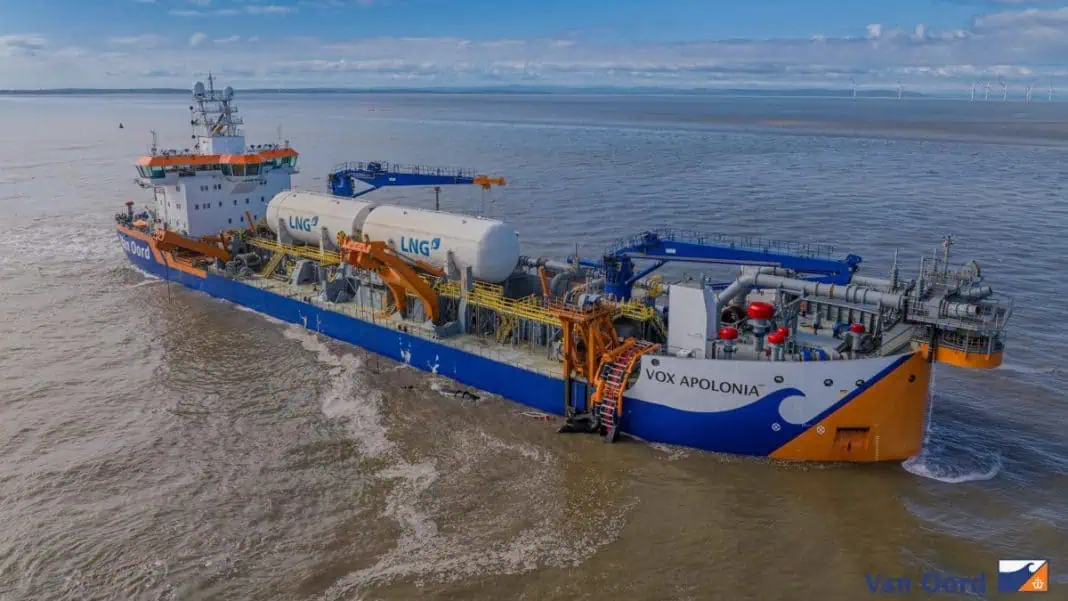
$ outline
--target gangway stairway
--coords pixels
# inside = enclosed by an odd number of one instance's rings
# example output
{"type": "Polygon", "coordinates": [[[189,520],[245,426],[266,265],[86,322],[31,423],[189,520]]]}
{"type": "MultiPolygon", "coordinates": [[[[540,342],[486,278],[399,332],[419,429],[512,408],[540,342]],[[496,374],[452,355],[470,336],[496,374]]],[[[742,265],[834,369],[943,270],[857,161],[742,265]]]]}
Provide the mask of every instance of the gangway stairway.
{"type": "Polygon", "coordinates": [[[643,340],[630,339],[621,354],[616,358],[605,363],[600,370],[596,389],[591,401],[599,426],[605,437],[606,442],[614,442],[618,436],[619,417],[622,413],[622,402],[627,383],[633,371],[640,363],[641,356],[659,349],[659,345],[643,340]]]}

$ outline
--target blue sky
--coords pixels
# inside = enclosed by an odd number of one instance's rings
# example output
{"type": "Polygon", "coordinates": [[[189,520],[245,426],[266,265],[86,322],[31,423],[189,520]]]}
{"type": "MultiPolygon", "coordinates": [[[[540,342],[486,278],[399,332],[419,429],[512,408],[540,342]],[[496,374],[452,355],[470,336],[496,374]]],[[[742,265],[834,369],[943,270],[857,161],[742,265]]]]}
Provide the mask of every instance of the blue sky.
{"type": "Polygon", "coordinates": [[[829,86],[894,87],[899,81],[914,89],[955,89],[972,82],[1001,79],[1014,85],[1047,86],[1050,78],[1068,78],[1068,0],[659,0],[207,0],[0,0],[0,88],[183,86],[210,68],[235,86],[410,86],[510,84],[609,85],[650,85],[670,87],[739,87],[829,86]]]}

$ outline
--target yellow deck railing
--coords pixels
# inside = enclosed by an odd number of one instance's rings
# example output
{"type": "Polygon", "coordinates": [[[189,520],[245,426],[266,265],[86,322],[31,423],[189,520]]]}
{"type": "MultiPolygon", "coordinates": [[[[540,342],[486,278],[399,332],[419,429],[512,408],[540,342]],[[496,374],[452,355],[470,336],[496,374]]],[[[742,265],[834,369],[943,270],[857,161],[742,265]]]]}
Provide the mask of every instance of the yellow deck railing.
{"type": "MultiPolygon", "coordinates": [[[[530,320],[552,326],[561,326],[560,319],[554,311],[545,306],[538,297],[532,295],[521,299],[505,298],[502,286],[483,282],[475,282],[467,300],[470,304],[495,311],[503,316],[530,320]]],[[[314,247],[283,244],[264,238],[253,238],[247,241],[252,245],[275,253],[268,266],[276,267],[282,255],[286,255],[310,259],[325,265],[335,265],[341,263],[340,255],[333,251],[323,251],[314,247]]],[[[615,315],[625,317],[639,321],[648,321],[656,317],[655,309],[634,300],[615,304],[615,315]]],[[[439,294],[444,297],[456,299],[461,297],[459,283],[455,281],[434,282],[432,276],[424,275],[428,282],[432,283],[439,294]]]]}

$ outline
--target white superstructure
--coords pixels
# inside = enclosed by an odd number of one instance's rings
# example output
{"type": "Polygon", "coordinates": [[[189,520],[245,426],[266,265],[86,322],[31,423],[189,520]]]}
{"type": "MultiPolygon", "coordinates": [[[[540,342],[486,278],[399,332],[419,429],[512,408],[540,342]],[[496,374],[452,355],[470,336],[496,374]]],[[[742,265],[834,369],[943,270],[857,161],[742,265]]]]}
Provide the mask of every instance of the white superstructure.
{"type": "Polygon", "coordinates": [[[291,177],[295,172],[298,153],[285,142],[247,146],[237,109],[233,103],[234,89],[215,90],[213,78],[209,75],[207,87],[201,81],[194,84],[191,109],[195,143],[192,149],[159,149],[154,139],[150,154],[142,157],[137,164],[139,185],[155,190],[155,225],[193,237],[215,234],[228,229],[246,227],[248,217],[255,221],[265,216],[268,201],[278,193],[291,188],[291,177]]]}

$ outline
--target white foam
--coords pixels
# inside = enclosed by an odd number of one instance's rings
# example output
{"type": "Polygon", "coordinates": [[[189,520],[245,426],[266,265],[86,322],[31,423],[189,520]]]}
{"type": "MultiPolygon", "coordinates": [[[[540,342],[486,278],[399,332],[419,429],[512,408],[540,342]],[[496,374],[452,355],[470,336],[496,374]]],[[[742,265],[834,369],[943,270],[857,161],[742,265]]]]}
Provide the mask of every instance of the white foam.
{"type": "MultiPolygon", "coordinates": [[[[575,567],[619,535],[627,507],[608,507],[599,502],[584,520],[584,528],[579,532],[562,521],[568,501],[562,492],[537,503],[534,515],[525,503],[516,515],[508,515],[508,509],[488,520],[455,522],[444,534],[439,527],[441,501],[430,492],[436,486],[464,486],[463,479],[489,461],[528,461],[522,478],[507,482],[508,492],[526,498],[544,497],[547,491],[558,489],[546,482],[553,475],[554,457],[549,452],[526,442],[505,441],[481,430],[454,433],[455,455],[410,462],[403,458],[399,445],[388,438],[389,431],[383,418],[382,393],[363,382],[364,362],[354,355],[333,353],[320,337],[292,324],[283,331],[285,336],[302,344],[328,371],[330,383],[320,402],[324,416],[342,420],[364,454],[387,462],[375,476],[391,484],[381,516],[396,523],[400,532],[395,548],[380,556],[374,565],[345,576],[320,597],[325,600],[358,598],[358,589],[402,578],[454,580],[493,573],[510,575],[543,567],[575,567]],[[439,463],[453,463],[446,472],[451,481],[443,483],[439,463]],[[517,533],[512,533],[517,522],[530,525],[517,533]]],[[[441,382],[433,382],[429,388],[442,392],[441,382]]]]}
{"type": "MultiPolygon", "coordinates": [[[[440,530],[434,517],[439,504],[427,493],[443,476],[428,463],[391,467],[379,475],[402,478],[389,495],[384,514],[397,522],[402,532],[395,548],[382,556],[370,567],[347,575],[332,586],[322,599],[339,599],[365,588],[404,578],[422,584],[429,580],[456,581],[493,574],[500,575],[523,573],[543,567],[576,567],[618,536],[630,505],[613,496],[610,503],[593,503],[583,510],[582,528],[575,528],[568,518],[571,500],[561,488],[547,481],[560,476],[555,469],[556,459],[552,454],[529,443],[505,441],[482,430],[468,430],[454,433],[455,457],[443,457],[439,461],[457,460],[460,464],[445,471],[451,481],[440,483],[444,486],[462,484],[488,462],[523,461],[522,476],[497,484],[507,487],[507,494],[532,501],[513,506],[507,504],[489,517],[461,518],[445,531],[440,530]],[[519,523],[527,526],[517,532],[513,531],[519,523]]],[[[467,494],[484,495],[498,492],[478,490],[467,494]]]]}
{"type": "Polygon", "coordinates": [[[1000,366],[1001,369],[1029,375],[1052,375],[1060,373],[1061,369],[1054,366],[1038,367],[1020,364],[1005,363],[1000,366]]]}
{"type": "Polygon", "coordinates": [[[667,455],[668,460],[673,461],[683,458],[688,457],[689,453],[683,448],[661,443],[647,443],[653,449],[667,455]]]}
{"type": "Polygon", "coordinates": [[[957,484],[976,481],[984,481],[992,479],[999,473],[1002,467],[1000,456],[995,455],[991,465],[984,469],[970,469],[952,465],[939,465],[929,456],[922,454],[902,462],[902,468],[914,475],[950,484],[957,484]]]}
{"type": "Polygon", "coordinates": [[[372,457],[380,457],[388,454],[394,450],[394,444],[388,437],[388,432],[382,420],[381,407],[381,394],[364,386],[360,378],[363,361],[353,354],[335,355],[317,335],[295,325],[289,325],[282,333],[288,338],[299,342],[304,349],[314,353],[320,364],[328,367],[329,387],[320,399],[321,411],[329,418],[344,420],[349,434],[359,445],[364,455],[372,457]]]}

